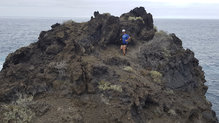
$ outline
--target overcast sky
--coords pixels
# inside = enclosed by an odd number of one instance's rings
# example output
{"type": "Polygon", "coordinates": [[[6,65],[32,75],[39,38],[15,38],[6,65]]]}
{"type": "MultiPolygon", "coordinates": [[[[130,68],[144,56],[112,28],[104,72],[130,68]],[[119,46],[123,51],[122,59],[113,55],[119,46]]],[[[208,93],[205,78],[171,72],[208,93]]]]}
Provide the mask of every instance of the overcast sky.
{"type": "Polygon", "coordinates": [[[155,18],[205,18],[209,19],[213,18],[215,19],[219,19],[219,0],[0,0],[0,16],[14,16],[37,17],[88,17],[92,16],[94,11],[98,10],[101,13],[109,12],[113,15],[120,16],[121,14],[129,11],[135,7],[139,6],[143,6],[148,12],[152,13],[155,18]]]}

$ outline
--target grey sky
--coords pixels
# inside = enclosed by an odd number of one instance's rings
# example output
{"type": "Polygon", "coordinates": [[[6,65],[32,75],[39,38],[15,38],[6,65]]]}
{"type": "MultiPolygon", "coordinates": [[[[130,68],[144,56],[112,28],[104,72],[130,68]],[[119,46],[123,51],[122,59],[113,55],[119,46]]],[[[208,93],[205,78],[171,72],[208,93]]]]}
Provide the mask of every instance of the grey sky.
{"type": "Polygon", "coordinates": [[[98,10],[101,13],[109,12],[113,15],[119,16],[123,13],[127,12],[134,8],[134,7],[141,6],[145,7],[148,12],[152,13],[155,18],[210,18],[219,19],[219,0],[161,0],[76,0],[36,0],[0,0],[0,16],[10,16],[43,17],[88,17],[92,16],[94,11],[98,10]]]}

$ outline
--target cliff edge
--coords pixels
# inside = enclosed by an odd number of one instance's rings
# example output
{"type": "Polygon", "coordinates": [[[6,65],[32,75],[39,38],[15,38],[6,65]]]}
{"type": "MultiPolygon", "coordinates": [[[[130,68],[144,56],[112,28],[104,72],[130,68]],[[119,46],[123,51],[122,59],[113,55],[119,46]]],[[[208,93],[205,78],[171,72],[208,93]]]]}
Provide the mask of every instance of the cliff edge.
{"type": "Polygon", "coordinates": [[[38,41],[20,49],[8,55],[0,73],[0,116],[1,122],[28,122],[39,123],[43,122],[54,123],[70,122],[79,123],[174,123],[218,123],[215,113],[211,108],[211,103],[206,99],[205,94],[208,88],[204,85],[205,81],[204,74],[198,60],[194,57],[194,53],[191,50],[182,48],[182,41],[174,34],[170,34],[154,29],[152,14],[146,12],[143,7],[139,7],[121,15],[120,17],[113,16],[108,13],[100,14],[97,10],[88,22],[81,23],[77,23],[73,21],[68,21],[61,24],[55,24],[51,26],[51,30],[41,32],[38,41]],[[131,40],[128,46],[127,56],[123,56],[120,50],[121,29],[126,29],[127,33],[131,36],[131,40]]]}

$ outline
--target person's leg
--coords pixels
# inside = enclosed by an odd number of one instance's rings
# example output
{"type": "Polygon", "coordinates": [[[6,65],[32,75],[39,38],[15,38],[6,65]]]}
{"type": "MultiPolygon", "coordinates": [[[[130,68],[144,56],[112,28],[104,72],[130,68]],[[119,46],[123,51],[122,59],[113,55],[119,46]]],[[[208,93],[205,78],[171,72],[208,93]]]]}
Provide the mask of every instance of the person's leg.
{"type": "Polygon", "coordinates": [[[120,48],[121,51],[123,49],[123,45],[121,45],[120,48]]]}
{"type": "Polygon", "coordinates": [[[123,45],[123,55],[125,55],[126,51],[126,45],[123,45]]]}

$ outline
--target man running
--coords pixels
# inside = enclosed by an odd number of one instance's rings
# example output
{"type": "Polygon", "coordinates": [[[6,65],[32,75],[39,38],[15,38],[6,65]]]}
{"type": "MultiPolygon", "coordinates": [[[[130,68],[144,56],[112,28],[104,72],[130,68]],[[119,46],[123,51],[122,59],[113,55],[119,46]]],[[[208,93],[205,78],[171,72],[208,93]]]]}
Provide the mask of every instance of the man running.
{"type": "MultiPolygon", "coordinates": [[[[129,39],[130,41],[130,37],[127,33],[126,35],[126,31],[124,28],[122,31],[123,35],[122,36],[122,43],[120,49],[123,50],[123,55],[127,54],[126,53],[126,49],[128,44],[129,39]]],[[[120,38],[120,40],[121,40],[121,39],[120,38]]]]}

